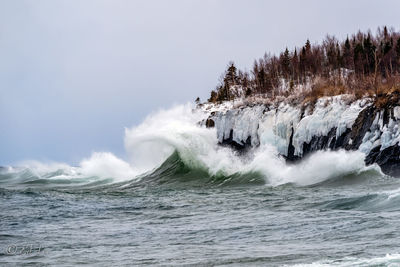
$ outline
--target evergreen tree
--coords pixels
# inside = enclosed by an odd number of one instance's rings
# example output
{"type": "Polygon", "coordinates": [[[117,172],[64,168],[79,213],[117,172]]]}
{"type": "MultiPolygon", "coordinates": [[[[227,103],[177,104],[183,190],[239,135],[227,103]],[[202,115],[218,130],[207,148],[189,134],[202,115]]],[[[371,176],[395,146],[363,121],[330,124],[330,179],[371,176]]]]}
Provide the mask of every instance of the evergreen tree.
{"type": "Polygon", "coordinates": [[[338,60],[337,50],[335,46],[336,45],[332,43],[331,42],[327,48],[326,54],[329,67],[330,70],[333,70],[337,68],[337,58],[338,60]]]}
{"type": "Polygon", "coordinates": [[[387,41],[383,46],[383,53],[384,55],[388,54],[391,50],[392,49],[392,45],[390,41],[387,41]]]}
{"type": "Polygon", "coordinates": [[[237,69],[234,64],[235,63],[231,62],[230,63],[225,75],[224,82],[227,87],[230,87],[238,84],[239,82],[238,74],[237,73],[237,69]]]}
{"type": "MultiPolygon", "coordinates": [[[[295,88],[295,84],[302,83],[314,78],[324,86],[327,84],[336,86],[339,77],[334,73],[340,74],[340,68],[354,70],[354,75],[349,71],[350,76],[341,85],[354,94],[358,90],[377,88],[386,83],[390,86],[396,85],[400,76],[400,32],[389,31],[385,26],[382,30],[378,29],[377,33],[373,36],[370,32],[364,33],[360,31],[340,42],[333,36],[327,36],[322,45],[317,44],[312,46],[309,39],[299,50],[290,51],[287,47],[277,56],[266,54],[262,58],[255,60],[252,72],[241,71],[237,69],[233,62],[229,63],[226,70],[221,77],[219,85],[211,94],[209,101],[219,101],[230,100],[243,94],[247,96],[258,93],[264,95],[274,96],[282,93],[279,86],[281,78],[285,78],[290,84],[290,88],[295,88]]],[[[359,95],[365,94],[358,91],[359,95]]]]}
{"type": "Polygon", "coordinates": [[[365,65],[365,69],[368,73],[372,73],[374,72],[375,64],[375,53],[376,47],[371,41],[371,37],[369,32],[366,39],[365,37],[363,44],[365,55],[365,60],[366,58],[365,65]]]}
{"type": "Polygon", "coordinates": [[[389,35],[388,32],[387,26],[384,26],[384,39],[387,40],[389,35]]]}
{"type": "Polygon", "coordinates": [[[396,43],[395,51],[396,55],[395,56],[397,66],[397,70],[399,74],[400,72],[400,37],[399,37],[396,43]]]}
{"type": "Polygon", "coordinates": [[[336,43],[336,58],[337,56],[336,64],[335,68],[338,69],[336,68],[341,68],[343,65],[343,59],[340,48],[338,43],[336,43]]]}
{"type": "Polygon", "coordinates": [[[309,40],[308,38],[304,47],[304,63],[305,71],[311,71],[312,65],[312,59],[311,44],[309,40]]]}
{"type": "Polygon", "coordinates": [[[291,60],[292,70],[292,77],[293,79],[297,79],[298,81],[298,73],[299,65],[299,61],[297,53],[297,49],[295,49],[293,56],[291,60]]]}
{"type": "Polygon", "coordinates": [[[400,37],[399,37],[396,43],[396,48],[395,49],[398,57],[400,57],[400,37]]]}
{"type": "Polygon", "coordinates": [[[283,74],[286,78],[288,78],[290,74],[290,67],[291,61],[289,51],[287,47],[285,50],[285,51],[281,57],[280,62],[281,60],[281,66],[283,74]]]}
{"type": "Polygon", "coordinates": [[[307,62],[306,58],[307,58],[306,48],[304,47],[303,47],[300,54],[300,58],[299,62],[300,60],[299,66],[300,64],[300,73],[302,80],[304,76],[305,76],[307,68],[307,62]]]}
{"type": "Polygon", "coordinates": [[[355,71],[357,74],[364,75],[364,62],[365,54],[364,49],[361,43],[357,43],[354,48],[354,61],[355,71]]]}
{"type": "Polygon", "coordinates": [[[352,69],[353,67],[353,59],[351,50],[351,46],[348,36],[344,44],[343,59],[343,63],[344,67],[348,69],[352,69]]]}
{"type": "Polygon", "coordinates": [[[307,52],[309,54],[311,51],[311,44],[308,38],[305,45],[306,54],[307,52]]]}
{"type": "Polygon", "coordinates": [[[218,95],[216,91],[214,90],[212,90],[210,95],[210,99],[209,97],[208,102],[215,103],[217,100],[218,95]]]}
{"type": "Polygon", "coordinates": [[[232,90],[232,86],[239,85],[240,81],[239,77],[238,76],[237,69],[233,62],[230,62],[223,78],[222,84],[221,85],[217,87],[217,101],[221,101],[230,100],[234,97],[232,90]]]}

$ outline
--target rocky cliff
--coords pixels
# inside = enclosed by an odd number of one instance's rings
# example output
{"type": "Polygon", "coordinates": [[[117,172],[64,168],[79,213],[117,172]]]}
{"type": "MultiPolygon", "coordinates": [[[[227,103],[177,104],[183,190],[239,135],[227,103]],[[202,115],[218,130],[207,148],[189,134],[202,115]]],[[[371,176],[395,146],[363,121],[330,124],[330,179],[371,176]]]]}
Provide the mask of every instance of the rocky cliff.
{"type": "Polygon", "coordinates": [[[216,127],[218,140],[221,145],[228,145],[244,153],[251,148],[257,147],[262,144],[269,144],[275,147],[279,153],[289,161],[296,161],[317,150],[336,150],[340,149],[351,150],[358,150],[366,154],[365,160],[367,164],[378,163],[383,172],[390,175],[400,176],[400,132],[399,128],[400,120],[400,96],[396,94],[382,97],[380,102],[367,98],[354,101],[349,95],[343,95],[319,98],[315,103],[306,105],[302,104],[292,105],[283,101],[267,104],[240,105],[236,107],[226,105],[206,105],[202,107],[210,113],[207,120],[203,122],[207,127],[216,127]]]}

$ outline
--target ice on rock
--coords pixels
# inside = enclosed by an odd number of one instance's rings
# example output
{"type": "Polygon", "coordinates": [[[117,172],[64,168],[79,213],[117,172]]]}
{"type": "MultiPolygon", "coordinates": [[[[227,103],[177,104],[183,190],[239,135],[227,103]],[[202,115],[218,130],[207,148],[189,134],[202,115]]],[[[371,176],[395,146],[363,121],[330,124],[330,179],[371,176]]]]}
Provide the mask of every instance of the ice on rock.
{"type": "Polygon", "coordinates": [[[390,119],[388,124],[384,126],[381,130],[382,134],[380,137],[381,143],[381,147],[380,149],[381,151],[391,146],[396,145],[400,140],[399,134],[400,136],[398,124],[392,119],[390,119]]]}
{"type": "Polygon", "coordinates": [[[394,106],[393,113],[394,117],[396,120],[400,119],[400,106],[396,106],[395,108],[394,106]]]}
{"type": "Polygon", "coordinates": [[[393,110],[393,116],[396,120],[390,118],[388,123],[384,125],[384,111],[377,112],[376,116],[370,128],[370,131],[364,136],[362,144],[360,146],[359,150],[367,154],[373,149],[379,146],[381,151],[391,146],[393,146],[400,142],[399,123],[397,119],[399,114],[396,113],[400,112],[399,107],[395,107],[393,110]]]}
{"type": "MultiPolygon", "coordinates": [[[[252,146],[265,145],[273,145],[281,155],[287,155],[291,136],[293,135],[292,143],[294,147],[294,155],[303,156],[303,143],[310,143],[313,137],[326,136],[334,129],[336,137],[342,136],[347,130],[351,128],[362,110],[372,103],[371,99],[360,99],[349,104],[347,95],[336,96],[320,98],[313,107],[309,106],[302,110],[301,105],[295,106],[286,103],[258,104],[236,108],[232,102],[225,102],[221,105],[211,104],[206,108],[208,112],[213,112],[212,118],[215,122],[219,142],[232,138],[236,143],[244,145],[250,136],[252,146]]],[[[363,138],[359,150],[367,155],[373,149],[379,146],[381,150],[400,143],[400,131],[399,127],[400,113],[400,107],[394,107],[387,124],[384,123],[384,111],[378,111],[369,129],[363,138]]],[[[349,144],[355,141],[350,140],[349,144]]]]}
{"type": "Polygon", "coordinates": [[[381,150],[382,150],[390,146],[391,146],[392,140],[392,135],[391,131],[390,131],[387,129],[385,129],[381,136],[380,141],[381,139],[381,150]]]}
{"type": "Polygon", "coordinates": [[[258,131],[258,136],[259,134],[261,144],[269,144],[275,146],[278,152],[283,155],[287,155],[287,151],[292,133],[292,129],[294,130],[300,119],[301,110],[299,108],[295,108],[287,104],[285,105],[282,104],[276,109],[271,110],[265,113],[260,123],[258,131]]]}
{"type": "Polygon", "coordinates": [[[349,105],[344,101],[343,96],[335,96],[333,97],[325,97],[318,100],[315,106],[313,113],[304,117],[299,123],[295,131],[293,142],[295,149],[295,154],[300,156],[303,154],[302,147],[304,143],[309,143],[313,136],[326,136],[332,128],[336,128],[336,136],[341,136],[346,130],[351,128],[360,112],[365,107],[359,100],[349,105]]]}
{"type": "Polygon", "coordinates": [[[261,106],[254,107],[248,107],[241,109],[237,109],[229,110],[225,113],[218,113],[215,119],[215,123],[217,130],[217,136],[219,143],[231,137],[231,131],[232,133],[232,140],[239,144],[244,144],[250,136],[251,138],[251,145],[256,147],[259,143],[259,139],[257,133],[258,125],[262,115],[265,107],[261,106]]]}
{"type": "Polygon", "coordinates": [[[293,134],[293,145],[295,148],[295,154],[301,156],[303,152],[302,147],[304,143],[309,143],[313,136],[320,136],[327,135],[330,130],[336,127],[336,134],[339,136],[352,126],[360,111],[365,107],[365,103],[361,103],[357,101],[350,105],[347,104],[343,96],[336,96],[332,97],[325,97],[318,100],[312,113],[308,108],[304,112],[304,116],[300,121],[301,113],[301,108],[282,103],[275,107],[271,106],[268,108],[264,105],[257,105],[250,107],[231,109],[226,110],[227,103],[221,107],[222,111],[217,111],[214,117],[219,142],[230,138],[237,143],[243,145],[250,136],[251,138],[251,145],[256,146],[260,144],[269,144],[275,146],[280,154],[286,155],[290,140],[291,135],[293,134]]]}

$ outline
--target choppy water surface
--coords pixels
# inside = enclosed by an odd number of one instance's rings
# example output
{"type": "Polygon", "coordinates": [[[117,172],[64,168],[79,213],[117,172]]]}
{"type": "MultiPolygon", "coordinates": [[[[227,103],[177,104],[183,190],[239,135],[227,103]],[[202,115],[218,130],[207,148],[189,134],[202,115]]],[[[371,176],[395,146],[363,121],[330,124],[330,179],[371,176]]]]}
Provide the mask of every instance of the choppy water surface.
{"type": "Polygon", "coordinates": [[[280,266],[284,265],[341,266],[400,266],[400,179],[383,175],[377,166],[365,166],[363,153],[355,151],[319,151],[294,165],[288,164],[278,154],[275,147],[263,144],[244,155],[219,145],[215,129],[208,129],[197,124],[208,115],[193,112],[191,107],[179,106],[149,116],[142,124],[126,131],[125,144],[129,159],[122,160],[110,153],[95,153],[88,159],[83,160],[75,167],[64,164],[47,164],[35,162],[0,168],[0,266],[133,266],[137,265],[174,266],[184,265],[203,266],[280,266]]]}
{"type": "Polygon", "coordinates": [[[60,265],[73,266],[87,264],[94,266],[171,265],[212,265],[274,266],[303,264],[347,266],[400,266],[400,183],[398,179],[384,176],[374,169],[343,175],[305,186],[288,183],[272,186],[258,173],[237,174],[230,176],[208,176],[204,171],[189,169],[175,153],[157,170],[140,178],[116,183],[109,180],[96,177],[67,177],[64,170],[55,171],[39,176],[28,168],[12,169],[2,168],[0,178],[0,249],[0,265],[28,265],[33,266],[60,265]],[[32,245],[33,250],[23,249],[18,248],[32,245]]]}

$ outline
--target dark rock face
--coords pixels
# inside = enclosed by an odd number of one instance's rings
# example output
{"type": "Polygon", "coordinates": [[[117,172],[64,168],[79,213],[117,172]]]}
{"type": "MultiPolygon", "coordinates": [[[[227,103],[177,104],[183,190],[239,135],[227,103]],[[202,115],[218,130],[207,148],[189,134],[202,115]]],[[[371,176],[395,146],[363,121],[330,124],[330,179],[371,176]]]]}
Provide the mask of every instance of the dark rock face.
{"type": "MultiPolygon", "coordinates": [[[[335,150],[341,149],[352,150],[357,150],[362,143],[363,138],[368,131],[369,131],[378,111],[374,106],[370,106],[361,111],[351,129],[349,129],[339,137],[336,136],[336,128],[332,128],[326,136],[314,136],[310,142],[310,143],[303,143],[303,156],[315,151],[328,149],[335,150]]],[[[381,168],[384,173],[393,176],[400,177],[400,148],[398,143],[381,151],[381,146],[378,146],[371,150],[366,157],[365,161],[367,165],[377,163],[381,168]]],[[[383,123],[386,124],[389,122],[389,116],[394,113],[392,109],[383,110],[383,123]]],[[[289,154],[288,160],[298,160],[299,158],[289,154]]]]}
{"type": "Polygon", "coordinates": [[[320,150],[324,150],[328,149],[335,150],[342,149],[351,150],[355,150],[359,148],[365,135],[369,130],[375,118],[377,110],[372,106],[366,108],[360,112],[351,129],[347,129],[341,136],[336,136],[336,128],[332,128],[327,135],[323,136],[313,136],[310,142],[303,144],[303,156],[315,151],[320,150]]]}
{"type": "MultiPolygon", "coordinates": [[[[343,134],[336,139],[336,128],[332,128],[327,135],[323,136],[313,136],[309,143],[303,143],[303,157],[313,152],[320,150],[328,150],[326,149],[336,150],[344,147],[344,146],[349,140],[349,134],[350,130],[349,129],[343,134]]],[[[294,155],[295,150],[292,143],[293,135],[293,128],[292,131],[292,136],[291,134],[288,150],[288,154],[285,158],[289,161],[296,161],[302,158],[301,157],[294,155]]]]}
{"type": "Polygon", "coordinates": [[[241,143],[239,143],[233,140],[233,130],[231,130],[230,133],[229,138],[223,140],[221,144],[221,145],[226,146],[232,147],[233,148],[241,154],[245,153],[246,152],[252,147],[251,144],[251,136],[249,136],[245,142],[241,143]]]}
{"type": "Polygon", "coordinates": [[[400,158],[399,160],[400,152],[400,148],[397,142],[396,145],[386,148],[381,151],[381,145],[371,150],[371,151],[367,156],[365,160],[367,164],[377,163],[381,168],[384,173],[396,177],[400,177],[400,158]]]}
{"type": "MultiPolygon", "coordinates": [[[[375,104],[368,106],[361,111],[353,124],[351,129],[348,128],[342,135],[336,137],[336,128],[332,128],[326,135],[322,136],[314,135],[309,143],[303,143],[303,152],[302,157],[295,155],[295,149],[293,145],[293,139],[294,131],[293,126],[285,159],[290,162],[296,161],[313,152],[320,150],[336,150],[340,149],[353,150],[358,150],[363,142],[364,136],[370,131],[376,117],[379,116],[383,122],[383,125],[387,125],[392,118],[394,121],[394,107],[399,105],[398,102],[389,104],[383,108],[378,108],[375,104]]],[[[382,150],[380,145],[372,149],[367,155],[365,160],[366,164],[370,164],[377,163],[381,168],[384,173],[393,176],[400,176],[400,148],[399,142],[382,150]]],[[[225,138],[221,143],[221,145],[232,147],[241,153],[245,153],[251,146],[251,136],[245,142],[239,143],[235,142],[232,138],[233,134],[233,130],[231,130],[229,138],[225,138]]],[[[206,127],[214,127],[215,123],[210,117],[206,122],[206,127]]],[[[382,133],[379,129],[378,132],[382,135],[382,133]]],[[[394,101],[399,99],[397,97],[394,101]]]]}
{"type": "Polygon", "coordinates": [[[348,150],[354,149],[358,149],[362,142],[363,138],[364,137],[366,133],[370,128],[376,116],[376,110],[374,106],[371,106],[366,108],[360,112],[352,127],[349,137],[352,141],[352,143],[351,144],[347,144],[343,147],[348,150]]]}
{"type": "Polygon", "coordinates": [[[205,124],[207,128],[211,128],[215,127],[215,123],[213,119],[209,118],[208,118],[205,123],[205,124]]]}
{"type": "Polygon", "coordinates": [[[289,143],[288,148],[288,152],[286,158],[286,160],[291,161],[295,161],[300,159],[300,157],[299,157],[294,154],[295,152],[295,147],[293,145],[293,138],[294,132],[293,125],[291,129],[291,134],[289,143]]]}

